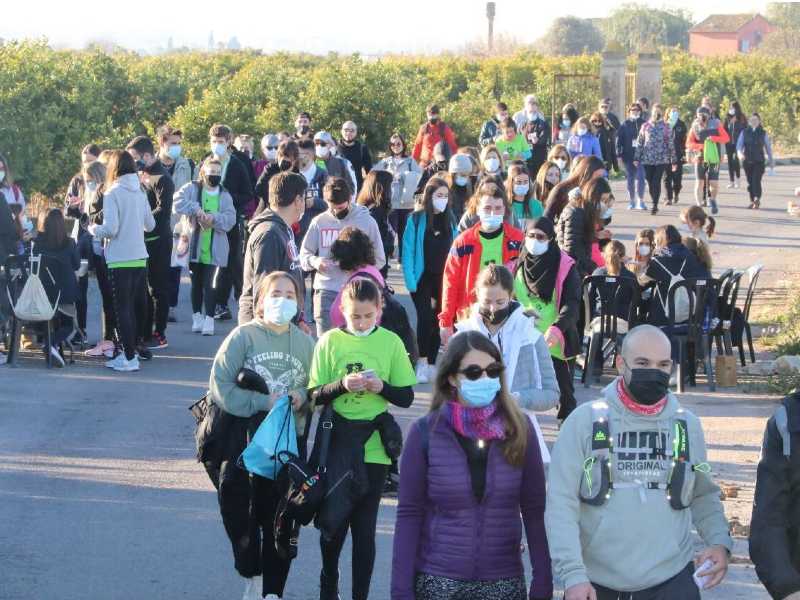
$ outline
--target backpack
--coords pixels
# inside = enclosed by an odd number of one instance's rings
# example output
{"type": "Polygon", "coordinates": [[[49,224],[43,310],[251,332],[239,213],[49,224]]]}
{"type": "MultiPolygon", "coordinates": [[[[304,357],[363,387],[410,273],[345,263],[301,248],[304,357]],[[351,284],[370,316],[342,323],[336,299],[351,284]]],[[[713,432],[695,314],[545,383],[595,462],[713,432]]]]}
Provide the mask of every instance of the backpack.
{"type": "Polygon", "coordinates": [[[703,152],[703,161],[708,164],[716,165],[720,164],[720,158],[718,145],[709,137],[704,141],[703,152]]]}
{"type": "MultiPolygon", "coordinates": [[[[61,293],[60,289],[55,302],[52,306],[40,278],[41,262],[41,255],[34,256],[30,258],[31,270],[18,299],[14,302],[8,289],[7,293],[14,314],[20,321],[39,322],[46,322],[53,318],[57,309],[61,293]]],[[[55,280],[49,270],[45,269],[52,282],[55,284],[55,280]]]]}
{"type": "MultiPolygon", "coordinates": [[[[675,293],[675,323],[683,323],[689,319],[690,305],[689,293],[687,289],[681,288],[675,293]]],[[[677,273],[673,273],[662,264],[657,258],[653,258],[653,262],[657,264],[670,275],[669,290],[678,283],[686,279],[681,275],[687,261],[684,261],[677,273]]],[[[668,303],[669,291],[666,297],[660,298],[660,301],[665,314],[668,315],[668,303]]]]}

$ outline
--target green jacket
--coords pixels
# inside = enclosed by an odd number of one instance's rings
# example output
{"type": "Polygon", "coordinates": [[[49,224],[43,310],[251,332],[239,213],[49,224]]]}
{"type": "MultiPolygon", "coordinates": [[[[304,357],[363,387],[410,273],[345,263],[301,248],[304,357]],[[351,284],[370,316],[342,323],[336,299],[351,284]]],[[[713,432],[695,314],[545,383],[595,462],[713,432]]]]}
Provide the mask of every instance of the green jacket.
{"type": "MultiPolygon", "coordinates": [[[[234,329],[222,343],[215,357],[209,380],[209,395],[211,400],[226,412],[241,417],[249,417],[260,411],[270,411],[276,399],[290,392],[299,392],[305,399],[314,345],[313,340],[294,325],[290,325],[287,332],[278,334],[269,329],[260,319],[255,319],[234,329]],[[252,391],[239,388],[235,382],[237,374],[243,366],[252,369],[263,377],[272,393],[268,396],[252,391]]],[[[298,434],[302,433],[307,412],[307,408],[295,413],[298,434]]]]}

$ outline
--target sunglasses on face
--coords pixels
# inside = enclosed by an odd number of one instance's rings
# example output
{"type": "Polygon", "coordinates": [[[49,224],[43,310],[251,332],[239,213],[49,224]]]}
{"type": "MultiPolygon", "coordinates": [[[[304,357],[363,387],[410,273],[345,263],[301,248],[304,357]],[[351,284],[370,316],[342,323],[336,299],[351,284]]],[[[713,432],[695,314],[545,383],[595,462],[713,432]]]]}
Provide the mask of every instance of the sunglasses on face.
{"type": "Polygon", "coordinates": [[[314,142],[316,146],[320,146],[324,147],[328,145],[326,142],[318,141],[316,141],[314,142]]]}
{"type": "Polygon", "coordinates": [[[398,142],[400,141],[396,142],[392,142],[391,141],[390,146],[395,147],[401,147],[403,146],[402,142],[398,142]]]}
{"type": "Polygon", "coordinates": [[[276,146],[265,146],[265,149],[268,151],[275,151],[279,148],[276,146]]]}
{"type": "Polygon", "coordinates": [[[529,238],[534,239],[538,241],[548,241],[549,237],[545,234],[541,233],[528,233],[527,236],[529,238]]]}
{"type": "Polygon", "coordinates": [[[464,375],[468,379],[472,381],[480,379],[485,371],[487,377],[494,379],[498,378],[504,370],[506,368],[501,363],[495,362],[484,368],[477,365],[470,365],[459,371],[459,373],[464,375]]]}

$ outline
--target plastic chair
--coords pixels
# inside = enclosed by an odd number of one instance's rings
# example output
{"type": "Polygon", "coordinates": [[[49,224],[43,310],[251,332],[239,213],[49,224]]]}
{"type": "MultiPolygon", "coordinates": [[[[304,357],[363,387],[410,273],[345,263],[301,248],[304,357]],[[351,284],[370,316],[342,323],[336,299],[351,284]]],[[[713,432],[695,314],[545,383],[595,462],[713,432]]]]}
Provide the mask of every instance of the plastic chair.
{"type": "Polygon", "coordinates": [[[610,343],[615,353],[626,332],[637,323],[637,313],[640,302],[640,289],[635,279],[608,275],[595,275],[584,278],[583,290],[587,316],[584,336],[589,338],[584,357],[584,367],[581,378],[585,387],[598,380],[593,371],[594,363],[599,353],[601,360],[601,370],[605,360],[605,350],[610,343]],[[624,291],[627,291],[630,299],[625,319],[619,318],[623,308],[621,304],[624,300],[624,291]],[[592,320],[591,316],[591,308],[596,299],[599,306],[599,314],[592,320]]]}
{"type": "Polygon", "coordinates": [[[712,278],[693,278],[677,282],[668,291],[668,320],[667,335],[678,347],[677,374],[677,393],[683,393],[688,370],[689,385],[696,386],[694,362],[697,357],[703,359],[710,390],[715,391],[714,373],[710,355],[710,330],[708,323],[714,309],[720,283],[712,278]],[[686,322],[677,323],[675,319],[675,296],[680,289],[688,291],[689,305],[689,317],[686,322]],[[690,360],[689,349],[701,354],[690,360]]]}
{"type": "Polygon", "coordinates": [[[717,306],[718,323],[710,333],[711,340],[716,342],[717,350],[718,354],[733,355],[733,349],[731,327],[734,313],[743,272],[733,272],[724,279],[719,280],[720,291],[717,306]]]}
{"type": "Polygon", "coordinates": [[[744,335],[746,335],[751,362],[756,363],[756,358],[753,344],[751,327],[749,321],[749,316],[753,301],[755,290],[760,273],[763,269],[763,265],[757,264],[750,267],[743,273],[747,275],[749,282],[743,308],[741,310],[743,333],[739,338],[737,346],[739,350],[740,360],[743,367],[746,363],[744,348],[744,335]]]}

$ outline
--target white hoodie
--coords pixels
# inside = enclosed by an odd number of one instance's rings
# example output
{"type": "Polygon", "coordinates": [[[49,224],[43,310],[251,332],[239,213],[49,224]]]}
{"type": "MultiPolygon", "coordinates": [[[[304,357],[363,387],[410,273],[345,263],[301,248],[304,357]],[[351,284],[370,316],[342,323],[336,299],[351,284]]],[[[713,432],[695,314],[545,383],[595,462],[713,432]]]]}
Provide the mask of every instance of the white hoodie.
{"type": "Polygon", "coordinates": [[[152,214],[146,193],[143,189],[137,174],[126,174],[117,179],[103,195],[103,224],[96,227],[93,233],[95,237],[105,239],[105,257],[108,264],[149,258],[143,234],[155,228],[155,220],[152,214]]]}

